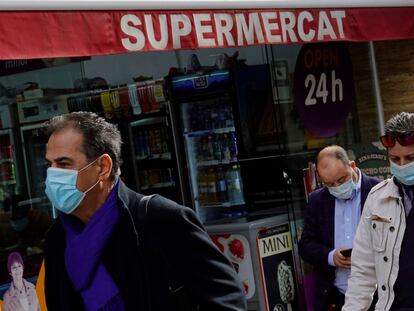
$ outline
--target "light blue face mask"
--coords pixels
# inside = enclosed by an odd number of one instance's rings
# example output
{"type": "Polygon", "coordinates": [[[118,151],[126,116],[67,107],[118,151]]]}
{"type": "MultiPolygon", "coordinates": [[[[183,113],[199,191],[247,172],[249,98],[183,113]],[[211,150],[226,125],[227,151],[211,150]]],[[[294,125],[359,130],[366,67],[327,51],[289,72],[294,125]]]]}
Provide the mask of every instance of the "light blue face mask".
{"type": "Polygon", "coordinates": [[[49,167],[47,170],[47,177],[45,182],[46,186],[45,192],[54,207],[63,213],[70,214],[78,207],[87,193],[99,183],[99,178],[97,182],[84,192],[79,191],[76,186],[78,174],[83,170],[92,165],[97,159],[77,171],[77,170],[49,167]]]}
{"type": "Polygon", "coordinates": [[[351,176],[349,180],[338,186],[334,187],[327,187],[330,194],[340,199],[347,199],[351,198],[354,190],[355,190],[356,186],[351,176]]]}
{"type": "Polygon", "coordinates": [[[401,183],[405,185],[410,186],[414,185],[414,162],[411,162],[401,166],[391,161],[390,162],[390,170],[392,175],[401,183]]]}

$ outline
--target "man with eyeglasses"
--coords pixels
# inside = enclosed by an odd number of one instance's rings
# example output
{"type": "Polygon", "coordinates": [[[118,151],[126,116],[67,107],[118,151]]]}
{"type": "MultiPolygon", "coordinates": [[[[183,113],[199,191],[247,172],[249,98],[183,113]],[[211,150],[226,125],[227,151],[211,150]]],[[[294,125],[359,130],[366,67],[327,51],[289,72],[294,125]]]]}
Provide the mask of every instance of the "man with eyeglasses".
{"type": "Polygon", "coordinates": [[[367,199],[360,223],[355,237],[352,258],[352,267],[343,311],[351,311],[366,310],[372,299],[372,294],[378,287],[378,300],[375,310],[388,311],[414,311],[414,214],[412,207],[414,200],[414,113],[401,112],[387,121],[385,128],[385,135],[380,138],[382,143],[388,150],[392,178],[385,180],[372,189],[367,199]]]}
{"type": "Polygon", "coordinates": [[[317,158],[317,170],[320,179],[325,186],[310,193],[305,219],[305,226],[299,245],[300,256],[313,265],[317,276],[314,311],[341,310],[344,302],[351,262],[350,252],[353,246],[353,240],[360,218],[362,208],[370,190],[375,185],[381,181],[379,179],[366,176],[357,168],[354,161],[350,161],[346,151],[341,146],[329,146],[320,151],[317,158]]]}

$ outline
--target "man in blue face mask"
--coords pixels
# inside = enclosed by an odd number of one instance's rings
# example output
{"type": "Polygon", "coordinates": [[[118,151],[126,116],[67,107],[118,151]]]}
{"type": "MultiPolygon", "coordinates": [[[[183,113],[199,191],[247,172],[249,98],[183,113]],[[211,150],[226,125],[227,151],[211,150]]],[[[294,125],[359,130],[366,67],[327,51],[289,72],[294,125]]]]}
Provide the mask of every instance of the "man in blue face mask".
{"type": "Polygon", "coordinates": [[[391,173],[393,177],[384,181],[372,189],[367,199],[361,221],[355,237],[352,261],[352,268],[348,290],[346,294],[346,303],[343,310],[350,311],[366,310],[372,299],[372,294],[378,287],[378,302],[375,310],[410,311],[414,310],[414,287],[413,283],[414,275],[414,213],[412,207],[414,203],[414,113],[402,112],[391,118],[385,125],[385,134],[380,139],[382,144],[388,151],[391,173]]]}
{"type": "Polygon", "coordinates": [[[230,263],[212,242],[192,210],[157,195],[144,205],[140,203],[144,196],[129,189],[119,178],[120,169],[121,137],[117,127],[91,112],[75,112],[50,119],[48,125],[49,138],[45,157],[48,164],[45,192],[53,205],[59,212],[57,220],[46,236],[45,249],[45,293],[48,310],[105,311],[217,310],[228,311],[242,311],[247,307],[241,283],[230,263]],[[179,300],[185,296],[188,308],[184,309],[179,300]]]}
{"type": "Polygon", "coordinates": [[[319,178],[325,187],[316,190],[310,194],[306,211],[304,230],[299,245],[300,254],[304,260],[313,264],[317,277],[316,283],[315,306],[315,311],[340,310],[343,305],[350,271],[351,261],[350,252],[353,246],[353,239],[360,218],[362,207],[371,188],[378,183],[378,179],[366,176],[357,168],[354,161],[350,161],[346,151],[342,147],[334,145],[327,147],[320,151],[317,158],[317,170],[319,178]]]}

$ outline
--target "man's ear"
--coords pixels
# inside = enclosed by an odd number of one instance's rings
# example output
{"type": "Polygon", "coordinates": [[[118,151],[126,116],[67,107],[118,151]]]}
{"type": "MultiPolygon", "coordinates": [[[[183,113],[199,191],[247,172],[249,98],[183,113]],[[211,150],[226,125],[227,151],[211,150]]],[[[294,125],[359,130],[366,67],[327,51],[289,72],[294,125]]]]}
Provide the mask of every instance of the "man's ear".
{"type": "Polygon", "coordinates": [[[349,161],[350,166],[354,169],[356,168],[356,164],[355,161],[351,160],[353,161],[349,161]]]}
{"type": "Polygon", "coordinates": [[[99,176],[101,181],[109,179],[111,174],[112,168],[112,161],[111,157],[107,154],[103,154],[99,160],[100,172],[99,176]]]}

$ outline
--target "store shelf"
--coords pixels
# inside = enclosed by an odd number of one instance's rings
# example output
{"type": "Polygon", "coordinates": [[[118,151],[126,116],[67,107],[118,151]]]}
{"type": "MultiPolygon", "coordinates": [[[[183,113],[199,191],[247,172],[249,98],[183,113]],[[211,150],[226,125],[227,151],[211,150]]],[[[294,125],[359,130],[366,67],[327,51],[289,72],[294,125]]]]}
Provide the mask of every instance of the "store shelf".
{"type": "Polygon", "coordinates": [[[235,127],[227,127],[225,128],[221,128],[204,130],[188,132],[185,132],[184,135],[190,138],[193,137],[197,137],[204,136],[212,134],[222,134],[226,133],[235,132],[235,127]]]}
{"type": "Polygon", "coordinates": [[[14,160],[10,158],[6,158],[8,159],[0,159],[0,164],[3,163],[10,162],[14,162],[14,160]]]}
{"type": "Polygon", "coordinates": [[[6,181],[0,181],[0,185],[3,186],[8,185],[12,185],[16,184],[16,180],[10,180],[6,181]]]}
{"type": "Polygon", "coordinates": [[[236,160],[207,160],[205,161],[201,161],[197,162],[197,166],[200,167],[206,167],[213,166],[224,165],[235,164],[239,162],[236,160]]]}
{"type": "Polygon", "coordinates": [[[136,156],[136,160],[138,161],[149,160],[171,160],[172,156],[170,152],[166,152],[168,153],[156,154],[154,154],[146,156],[136,156]]]}
{"type": "Polygon", "coordinates": [[[144,126],[156,124],[165,124],[167,121],[167,117],[163,116],[159,117],[152,117],[136,121],[131,123],[130,126],[133,127],[140,126],[144,126]]]}
{"type": "Polygon", "coordinates": [[[143,186],[142,185],[141,190],[143,190],[157,189],[171,187],[175,186],[175,182],[171,181],[173,182],[158,183],[150,186],[143,186]]]}
{"type": "Polygon", "coordinates": [[[200,207],[203,208],[210,208],[225,207],[229,207],[233,206],[246,204],[245,203],[245,201],[232,202],[228,201],[229,202],[212,203],[208,204],[200,204],[200,207]]]}

